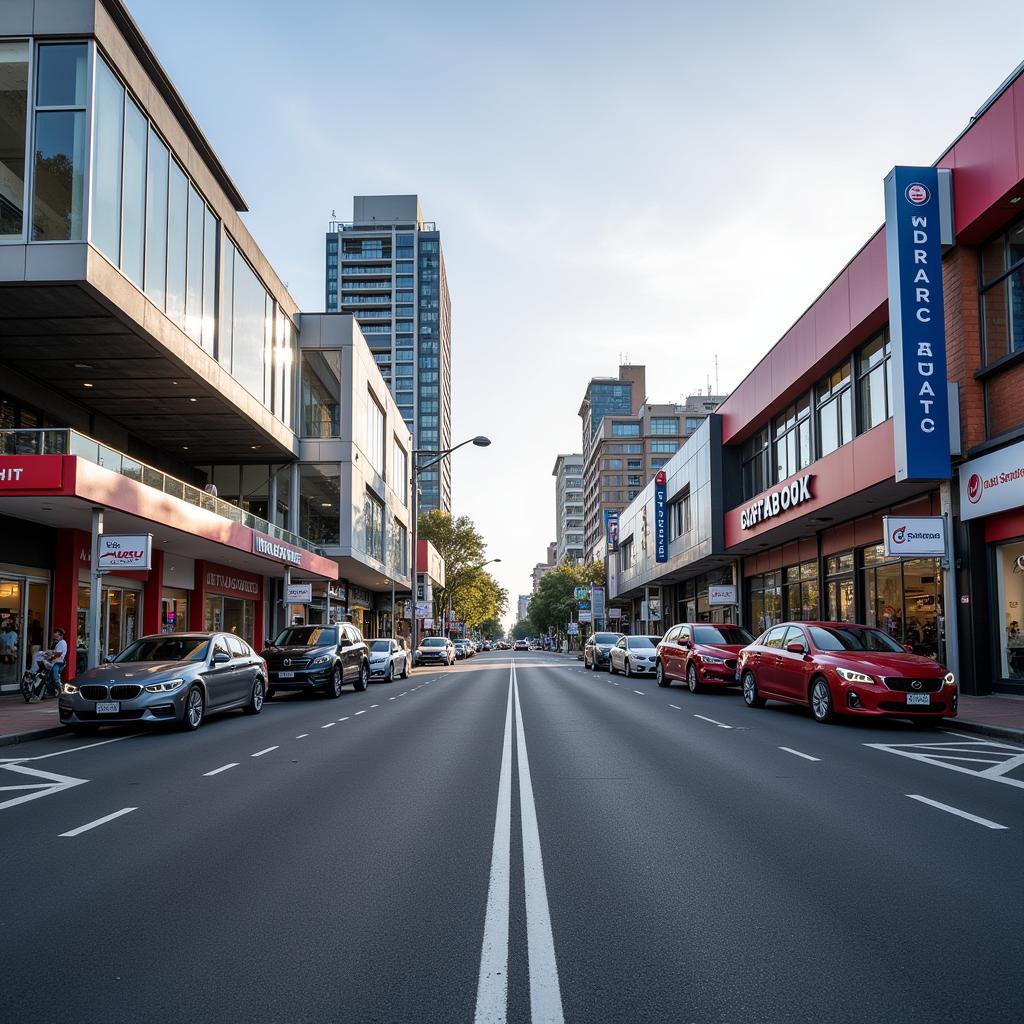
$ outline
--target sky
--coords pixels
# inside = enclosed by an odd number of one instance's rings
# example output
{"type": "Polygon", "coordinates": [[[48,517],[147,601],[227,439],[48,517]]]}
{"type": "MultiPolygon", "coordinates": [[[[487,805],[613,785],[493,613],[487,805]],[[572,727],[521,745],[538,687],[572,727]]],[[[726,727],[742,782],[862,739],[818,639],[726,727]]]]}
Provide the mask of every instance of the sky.
{"type": "Polygon", "coordinates": [[[518,2],[291,0],[128,0],[130,9],[249,204],[246,224],[303,310],[324,307],[324,233],[331,218],[351,219],[353,194],[415,193],[441,232],[453,309],[453,437],[456,442],[481,433],[493,439],[490,448],[465,447],[453,456],[453,513],[470,515],[484,535],[514,616],[517,595],[530,591],[530,572],[555,536],[554,465],[557,454],[581,450],[580,404],[590,376],[615,376],[620,360],[647,364],[648,400],[666,403],[705,389],[732,390],[883,222],[883,177],[894,164],[931,164],[1024,57],[1024,9],[1019,2],[805,2],[518,2]]]}

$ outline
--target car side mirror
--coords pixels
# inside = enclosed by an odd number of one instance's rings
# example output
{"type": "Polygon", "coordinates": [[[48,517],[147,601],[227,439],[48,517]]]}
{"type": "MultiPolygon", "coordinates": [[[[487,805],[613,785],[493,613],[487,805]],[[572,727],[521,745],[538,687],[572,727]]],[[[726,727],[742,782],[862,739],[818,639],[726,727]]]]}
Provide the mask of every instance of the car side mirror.
{"type": "Polygon", "coordinates": [[[806,653],[806,648],[802,643],[798,641],[787,643],[786,648],[787,652],[801,655],[806,653]]]}
{"type": "Polygon", "coordinates": [[[913,646],[909,644],[903,644],[903,650],[907,653],[914,653],[913,646]]]}
{"type": "Polygon", "coordinates": [[[214,665],[226,664],[231,660],[230,656],[227,652],[219,651],[214,653],[213,660],[214,665]]]}

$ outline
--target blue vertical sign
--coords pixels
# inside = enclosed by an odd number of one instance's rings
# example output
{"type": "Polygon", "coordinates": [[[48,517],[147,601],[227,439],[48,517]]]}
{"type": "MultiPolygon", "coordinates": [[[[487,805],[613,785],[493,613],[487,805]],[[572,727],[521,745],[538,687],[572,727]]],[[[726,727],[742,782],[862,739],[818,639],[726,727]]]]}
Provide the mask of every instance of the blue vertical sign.
{"type": "Polygon", "coordinates": [[[668,560],[667,539],[667,511],[666,488],[666,475],[664,471],[658,471],[655,477],[654,498],[654,525],[655,547],[655,562],[664,563],[668,560]]]}
{"type": "Polygon", "coordinates": [[[885,179],[885,194],[889,324],[892,352],[890,364],[893,382],[895,457],[895,480],[950,479],[950,443],[940,228],[939,171],[933,167],[895,167],[885,179]]]}
{"type": "Polygon", "coordinates": [[[619,547],[619,512],[611,509],[605,509],[603,513],[606,533],[606,544],[608,552],[617,552],[619,547]]]}

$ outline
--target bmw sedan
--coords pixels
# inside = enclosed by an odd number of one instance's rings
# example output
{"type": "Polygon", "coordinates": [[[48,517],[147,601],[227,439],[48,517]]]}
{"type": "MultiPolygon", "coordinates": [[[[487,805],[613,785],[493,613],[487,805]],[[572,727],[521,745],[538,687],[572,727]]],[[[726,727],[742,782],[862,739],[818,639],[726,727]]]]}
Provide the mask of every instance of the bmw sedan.
{"type": "Polygon", "coordinates": [[[106,724],[154,724],[175,722],[188,731],[197,729],[209,712],[240,709],[254,715],[262,711],[267,685],[267,663],[238,636],[223,633],[155,634],[137,640],[109,662],[84,672],[62,685],[58,706],[60,721],[77,733],[89,733],[106,724]]]}

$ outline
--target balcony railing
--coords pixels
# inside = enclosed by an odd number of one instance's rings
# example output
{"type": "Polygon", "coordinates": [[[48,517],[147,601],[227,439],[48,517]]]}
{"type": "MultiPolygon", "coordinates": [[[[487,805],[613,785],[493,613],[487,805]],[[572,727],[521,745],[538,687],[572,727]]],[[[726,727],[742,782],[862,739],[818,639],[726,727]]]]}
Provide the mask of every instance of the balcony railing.
{"type": "Polygon", "coordinates": [[[68,429],[13,429],[0,431],[0,455],[43,455],[54,454],[76,456],[241,525],[266,534],[285,543],[322,555],[322,549],[307,539],[254,515],[231,503],[217,497],[194,485],[181,480],[76,431],[68,429]]]}

